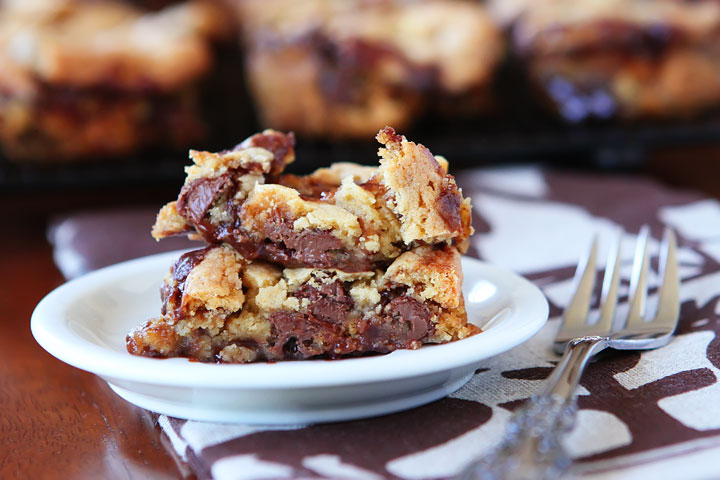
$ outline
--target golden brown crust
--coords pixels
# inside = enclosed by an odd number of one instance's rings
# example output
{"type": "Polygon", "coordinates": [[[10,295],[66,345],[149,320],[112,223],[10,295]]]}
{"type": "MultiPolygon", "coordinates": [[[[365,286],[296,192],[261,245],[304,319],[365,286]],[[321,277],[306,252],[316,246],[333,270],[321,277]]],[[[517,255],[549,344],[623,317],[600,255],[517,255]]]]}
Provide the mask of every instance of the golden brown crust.
{"type": "Polygon", "coordinates": [[[186,221],[177,211],[177,202],[173,201],[163,206],[157,215],[156,220],[152,228],[151,235],[157,240],[179,234],[179,233],[191,230],[186,221]]]}
{"type": "Polygon", "coordinates": [[[241,210],[239,218],[244,228],[252,232],[262,232],[265,224],[272,221],[272,217],[278,215],[291,221],[293,230],[297,231],[308,230],[322,230],[327,231],[342,241],[348,249],[354,247],[362,233],[358,217],[341,207],[330,203],[314,200],[306,200],[301,197],[298,191],[281,185],[270,184],[266,185],[257,185],[250,193],[241,210]]]}
{"type": "Polygon", "coordinates": [[[456,239],[462,242],[465,237],[462,195],[452,176],[448,175],[428,149],[422,145],[407,141],[405,137],[397,134],[393,128],[387,127],[378,133],[377,140],[386,147],[380,149],[381,165],[377,177],[380,183],[387,187],[387,191],[390,196],[389,206],[401,220],[401,233],[403,241],[408,244],[415,241],[434,243],[456,239]]]}
{"type": "Polygon", "coordinates": [[[241,271],[246,262],[233,250],[227,247],[212,248],[200,263],[194,267],[186,278],[181,303],[178,307],[183,309],[190,316],[195,316],[201,311],[211,311],[215,315],[219,312],[235,312],[240,310],[245,300],[241,271]]]}
{"type": "Polygon", "coordinates": [[[456,308],[462,303],[462,286],[463,278],[460,253],[453,247],[435,248],[424,246],[404,253],[396,259],[388,268],[381,281],[387,284],[398,284],[408,286],[412,291],[414,296],[422,300],[429,300],[448,308],[456,308]]]}
{"type": "Polygon", "coordinates": [[[126,346],[128,351],[137,355],[165,357],[173,355],[182,339],[180,335],[175,331],[172,324],[167,322],[167,318],[159,317],[148,321],[148,322],[135,328],[129,332],[126,338],[126,346]]]}

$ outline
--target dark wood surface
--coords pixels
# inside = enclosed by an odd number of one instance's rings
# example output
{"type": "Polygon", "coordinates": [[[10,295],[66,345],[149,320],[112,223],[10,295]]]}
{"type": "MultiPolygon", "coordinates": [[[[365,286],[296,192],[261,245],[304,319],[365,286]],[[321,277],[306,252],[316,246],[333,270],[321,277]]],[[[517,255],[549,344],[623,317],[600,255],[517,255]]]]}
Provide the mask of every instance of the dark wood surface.
{"type": "Polygon", "coordinates": [[[163,444],[163,437],[151,414],[126,402],[113,393],[104,381],[95,376],[64,364],[45,352],[33,339],[30,329],[30,317],[35,305],[51,290],[63,283],[63,278],[54,265],[50,245],[46,242],[45,227],[52,214],[93,205],[93,199],[108,198],[98,193],[91,193],[87,196],[69,195],[42,198],[17,196],[1,199],[0,212],[4,219],[4,230],[0,240],[0,317],[3,327],[0,339],[0,479],[162,479],[183,477],[185,472],[163,444]]]}
{"type": "MultiPolygon", "coordinates": [[[[36,344],[30,333],[30,317],[33,309],[41,298],[64,281],[54,265],[51,250],[45,237],[47,223],[53,215],[91,206],[127,204],[130,197],[134,203],[159,204],[173,195],[174,188],[161,192],[120,192],[109,196],[108,192],[58,193],[41,197],[36,194],[0,197],[0,211],[5,229],[0,237],[0,316],[4,328],[0,336],[0,478],[65,479],[103,478],[124,479],[151,479],[180,478],[188,475],[186,467],[177,461],[151,414],[120,399],[99,378],[66,365],[50,356],[36,344]]],[[[720,197],[720,153],[700,150],[696,152],[666,152],[648,164],[647,173],[677,187],[696,187],[713,196],[720,197]]]]}

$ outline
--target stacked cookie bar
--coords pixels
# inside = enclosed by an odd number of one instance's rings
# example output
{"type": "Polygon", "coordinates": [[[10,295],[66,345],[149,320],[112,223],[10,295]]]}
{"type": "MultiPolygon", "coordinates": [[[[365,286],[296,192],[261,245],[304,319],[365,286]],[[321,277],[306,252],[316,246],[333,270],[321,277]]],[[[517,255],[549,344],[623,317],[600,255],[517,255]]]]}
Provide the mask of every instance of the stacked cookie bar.
{"type": "Polygon", "coordinates": [[[388,123],[400,128],[410,127],[422,114],[445,115],[451,118],[491,110],[493,102],[492,81],[504,54],[504,44],[501,32],[481,2],[450,0],[343,0],[237,0],[228,2],[235,8],[242,31],[248,84],[263,124],[296,131],[299,135],[344,138],[366,138],[388,123]]]}
{"type": "Polygon", "coordinates": [[[379,168],[338,162],[304,177],[281,173],[294,158],[294,135],[269,130],[251,137],[231,150],[215,153],[190,151],[194,164],[186,169],[187,178],[177,200],[162,207],[152,231],[156,239],[182,234],[205,241],[207,247],[184,254],[174,263],[161,288],[163,304],[161,315],[127,334],[127,351],[137,355],[166,357],[183,356],[201,360],[239,363],[320,357],[331,358],[372,352],[383,353],[402,348],[416,348],[425,343],[440,343],[461,339],[480,331],[468,322],[463,302],[461,256],[472,233],[470,199],[464,199],[452,176],[447,174],[447,162],[387,127],[376,136],[381,145],[379,168]]]}
{"type": "Polygon", "coordinates": [[[612,118],[635,119],[692,117],[716,108],[720,103],[720,2],[709,0],[686,1],[670,0],[608,0],[604,1],[584,0],[492,0],[488,3],[495,15],[512,25],[511,49],[524,67],[527,77],[542,103],[573,123],[592,118],[612,118]]]}
{"type": "Polygon", "coordinates": [[[211,70],[214,59],[213,43],[231,29],[221,10],[213,1],[189,0],[153,12],[122,1],[47,0],[43,1],[9,0],[0,2],[0,146],[7,157],[18,162],[58,163],[125,155],[148,146],[184,147],[203,138],[206,129],[198,96],[199,84],[211,70]]]}

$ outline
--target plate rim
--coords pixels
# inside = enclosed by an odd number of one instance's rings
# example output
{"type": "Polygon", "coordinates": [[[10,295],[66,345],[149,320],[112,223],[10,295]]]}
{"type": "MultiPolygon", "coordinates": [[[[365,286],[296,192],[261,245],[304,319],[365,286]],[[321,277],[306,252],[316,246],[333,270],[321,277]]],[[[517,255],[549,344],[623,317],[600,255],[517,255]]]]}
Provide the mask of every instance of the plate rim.
{"type": "Polygon", "coordinates": [[[492,339],[505,332],[496,326],[475,336],[445,344],[424,346],[417,350],[400,350],[383,355],[335,360],[287,361],[273,363],[225,364],[194,362],[179,358],[161,359],[134,356],[98,345],[80,336],[70,327],[66,312],[71,305],[99,283],[109,283],[144,269],[158,268],[161,262],[166,269],[184,250],[177,250],[134,259],[99,269],[67,282],[47,294],[34,309],[31,319],[31,330],[34,337],[43,349],[64,363],[108,379],[171,387],[201,387],[223,389],[270,389],[330,387],[367,383],[377,383],[434,374],[459,368],[474,368],[479,362],[520,345],[536,334],[548,320],[549,306],[546,298],[539,288],[523,277],[507,269],[470,257],[462,256],[463,270],[478,268],[514,284],[515,288],[509,294],[515,303],[521,297],[538,311],[524,313],[530,317],[513,332],[512,340],[493,344],[492,339]],[[473,355],[473,347],[480,343],[482,353],[473,355]],[[433,362],[433,357],[443,358],[443,362],[433,362]],[[404,362],[401,357],[411,357],[404,362]],[[427,354],[431,350],[438,353],[427,354]]]}

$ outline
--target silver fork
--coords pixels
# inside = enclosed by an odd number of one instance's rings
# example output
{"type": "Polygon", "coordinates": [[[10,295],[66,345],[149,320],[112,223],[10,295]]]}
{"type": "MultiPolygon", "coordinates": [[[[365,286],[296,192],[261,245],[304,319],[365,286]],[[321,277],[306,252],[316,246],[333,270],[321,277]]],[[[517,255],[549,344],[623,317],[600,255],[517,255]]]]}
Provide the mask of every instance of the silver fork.
{"type": "Polygon", "coordinates": [[[554,350],[563,356],[539,395],[535,396],[511,418],[505,438],[498,449],[467,467],[458,478],[464,480],[533,480],[557,479],[564,475],[571,466],[571,460],[561,443],[562,436],[571,429],[577,410],[575,391],[589,359],[606,348],[625,350],[642,350],[660,347],[669,342],[676,328],[679,316],[679,280],[676,255],[676,239],[672,230],[666,228],[662,243],[659,269],[662,280],[660,287],[657,312],[651,320],[644,321],[647,299],[647,273],[649,269],[648,241],[650,229],[644,225],[638,236],[630,283],[630,305],[628,314],[623,324],[614,323],[620,276],[620,238],[609,255],[602,286],[600,316],[597,322],[590,324],[588,318],[595,279],[598,242],[595,237],[587,259],[579,264],[575,275],[576,291],[565,311],[563,321],[554,341],[554,350]]]}

